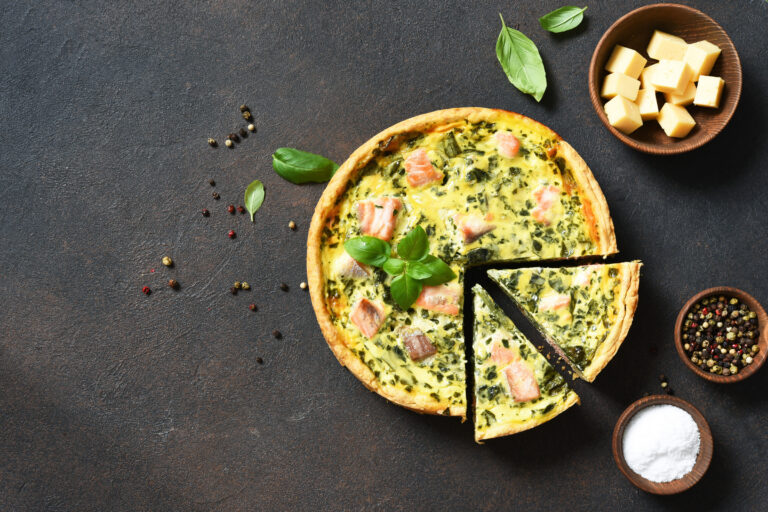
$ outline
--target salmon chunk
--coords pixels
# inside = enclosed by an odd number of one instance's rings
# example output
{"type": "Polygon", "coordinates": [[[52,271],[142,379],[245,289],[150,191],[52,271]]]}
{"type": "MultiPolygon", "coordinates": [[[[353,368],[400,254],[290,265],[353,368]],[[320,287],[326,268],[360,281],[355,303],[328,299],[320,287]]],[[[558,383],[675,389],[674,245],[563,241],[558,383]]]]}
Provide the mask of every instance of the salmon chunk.
{"type": "Polygon", "coordinates": [[[397,222],[396,214],[402,210],[402,203],[400,199],[388,197],[377,198],[359,201],[357,204],[358,216],[361,230],[364,234],[376,237],[386,241],[390,240],[397,222]]]}
{"type": "Polygon", "coordinates": [[[554,293],[543,296],[539,301],[539,310],[545,311],[550,310],[558,310],[568,306],[570,303],[571,299],[570,295],[554,293]]]}
{"type": "Polygon", "coordinates": [[[511,132],[505,131],[499,131],[494,134],[494,138],[496,141],[499,154],[507,158],[514,158],[518,154],[520,146],[520,142],[511,132]]]}
{"type": "Polygon", "coordinates": [[[420,361],[428,357],[433,355],[438,351],[429,338],[420,330],[414,329],[415,330],[402,331],[401,336],[406,350],[413,361],[420,361]]]}
{"type": "Polygon", "coordinates": [[[384,307],[381,303],[375,301],[371,301],[366,298],[360,298],[352,308],[350,315],[351,322],[356,325],[363,335],[370,339],[375,335],[386,318],[384,307]]]}
{"type": "Polygon", "coordinates": [[[559,200],[560,196],[560,188],[552,185],[541,185],[532,194],[537,205],[531,212],[532,216],[536,221],[548,226],[552,221],[550,213],[552,208],[559,200]]]}
{"type": "Polygon", "coordinates": [[[454,220],[458,226],[464,238],[464,242],[468,244],[473,242],[482,236],[494,230],[496,226],[487,221],[493,220],[492,213],[485,216],[481,216],[477,214],[455,214],[454,220]]]}
{"type": "Polygon", "coordinates": [[[353,278],[361,278],[368,277],[369,271],[366,266],[353,259],[350,255],[345,252],[343,252],[336,260],[334,264],[336,274],[342,277],[353,278]]]}
{"type": "Polygon", "coordinates": [[[589,286],[591,279],[591,277],[595,269],[595,265],[589,265],[579,270],[574,277],[573,284],[577,286],[589,286]]]}
{"type": "Polygon", "coordinates": [[[415,302],[416,305],[426,309],[448,314],[455,315],[459,315],[459,306],[458,306],[461,290],[453,286],[443,284],[436,286],[424,286],[421,293],[415,302]]]}
{"type": "Polygon", "coordinates": [[[505,338],[499,331],[493,334],[493,342],[491,348],[491,360],[496,363],[499,368],[503,367],[512,362],[520,358],[517,352],[504,347],[500,341],[505,338]]]}
{"type": "Polygon", "coordinates": [[[422,147],[412,152],[405,161],[405,167],[407,175],[406,180],[411,187],[419,187],[437,181],[442,181],[444,176],[442,172],[436,169],[431,162],[426,151],[422,147]]]}
{"type": "Polygon", "coordinates": [[[506,377],[509,387],[510,392],[515,402],[526,402],[540,397],[540,390],[533,371],[524,361],[517,361],[510,364],[502,370],[506,377]]]}

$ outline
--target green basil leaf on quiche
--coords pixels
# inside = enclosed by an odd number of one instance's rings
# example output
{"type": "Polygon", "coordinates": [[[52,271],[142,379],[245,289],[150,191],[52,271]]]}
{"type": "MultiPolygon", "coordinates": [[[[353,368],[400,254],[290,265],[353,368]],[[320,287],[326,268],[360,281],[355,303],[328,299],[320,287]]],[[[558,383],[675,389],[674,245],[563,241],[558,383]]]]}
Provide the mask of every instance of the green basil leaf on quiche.
{"type": "Polygon", "coordinates": [[[326,182],[333,176],[339,166],[334,162],[320,155],[315,154],[291,148],[278,148],[273,155],[273,168],[275,172],[285,179],[295,184],[300,184],[310,182],[326,182]]]}
{"type": "Polygon", "coordinates": [[[428,253],[429,247],[428,239],[425,231],[421,226],[417,226],[407,233],[405,237],[401,240],[397,246],[397,252],[400,257],[404,259],[413,261],[418,260],[428,253]]]}
{"type": "Polygon", "coordinates": [[[402,274],[405,267],[405,263],[403,260],[395,258],[389,258],[382,266],[383,270],[389,274],[394,276],[402,274]]]}
{"type": "Polygon", "coordinates": [[[416,261],[409,261],[406,266],[406,275],[414,279],[420,280],[424,280],[431,277],[432,275],[430,268],[426,265],[420,262],[416,261]]]}
{"type": "Polygon", "coordinates": [[[422,289],[422,282],[412,278],[406,274],[403,274],[393,279],[390,286],[390,292],[392,297],[395,301],[403,310],[407,310],[414,303],[421,293],[422,289]]]}
{"type": "Polygon", "coordinates": [[[497,40],[496,49],[497,57],[510,82],[521,91],[532,96],[539,102],[542,98],[547,86],[546,74],[542,60],[536,45],[526,36],[521,32],[506,26],[502,17],[502,28],[497,40]]]}
{"type": "Polygon", "coordinates": [[[454,271],[445,262],[438,258],[430,255],[429,257],[424,259],[423,264],[428,268],[431,275],[430,277],[423,280],[423,283],[430,286],[436,286],[452,280],[457,277],[454,271]]]}
{"type": "Polygon", "coordinates": [[[245,207],[246,207],[250,214],[252,222],[254,222],[254,217],[255,213],[262,205],[265,195],[265,191],[262,182],[258,180],[253,180],[247,187],[245,191],[244,198],[245,207]]]}
{"type": "Polygon", "coordinates": [[[583,14],[587,7],[580,8],[575,6],[563,6],[539,18],[540,25],[546,30],[555,33],[559,33],[567,31],[577,27],[583,21],[583,14]]]}
{"type": "Polygon", "coordinates": [[[390,245],[386,242],[378,238],[370,236],[360,236],[346,241],[344,244],[345,251],[354,259],[359,262],[377,267],[381,267],[389,258],[391,251],[390,245]]]}

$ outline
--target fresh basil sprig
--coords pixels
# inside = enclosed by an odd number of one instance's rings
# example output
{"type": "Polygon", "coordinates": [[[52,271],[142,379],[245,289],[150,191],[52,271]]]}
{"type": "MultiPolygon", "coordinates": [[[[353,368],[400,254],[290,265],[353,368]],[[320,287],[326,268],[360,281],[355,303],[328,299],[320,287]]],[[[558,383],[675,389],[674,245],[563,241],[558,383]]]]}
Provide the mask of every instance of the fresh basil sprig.
{"type": "Polygon", "coordinates": [[[315,154],[291,148],[278,148],[273,155],[273,168],[275,172],[285,179],[295,184],[301,184],[309,182],[314,182],[319,183],[328,181],[333,175],[339,167],[336,163],[320,155],[315,154]]]}
{"type": "Polygon", "coordinates": [[[512,84],[521,91],[534,97],[536,101],[540,101],[547,87],[546,74],[542,60],[536,45],[520,31],[507,27],[504,22],[503,18],[500,13],[502,28],[497,40],[496,47],[497,57],[505,73],[512,84]]]}
{"type": "Polygon", "coordinates": [[[587,7],[581,8],[574,6],[564,6],[553,11],[539,18],[540,25],[546,30],[555,33],[561,33],[572,29],[578,26],[583,21],[583,14],[587,7]]]}
{"type": "Polygon", "coordinates": [[[254,222],[254,216],[256,212],[261,206],[264,200],[265,192],[262,182],[258,180],[255,180],[249,184],[245,191],[244,199],[245,205],[250,214],[252,222],[254,222]]]}
{"type": "Polygon", "coordinates": [[[436,286],[454,279],[456,275],[447,263],[429,253],[429,243],[425,230],[417,225],[401,239],[397,246],[397,257],[392,257],[390,244],[375,237],[363,236],[353,238],[346,241],[344,247],[347,253],[358,262],[381,268],[393,278],[390,285],[390,292],[394,300],[402,309],[407,310],[416,300],[420,294],[424,285],[436,286]]]}

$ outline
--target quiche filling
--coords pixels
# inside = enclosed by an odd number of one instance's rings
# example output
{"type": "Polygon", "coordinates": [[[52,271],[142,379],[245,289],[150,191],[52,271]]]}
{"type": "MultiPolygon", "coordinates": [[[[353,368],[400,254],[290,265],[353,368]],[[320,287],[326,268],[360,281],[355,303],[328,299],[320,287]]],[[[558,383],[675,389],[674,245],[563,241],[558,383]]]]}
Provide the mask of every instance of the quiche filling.
{"type": "Polygon", "coordinates": [[[638,262],[612,264],[599,264],[573,267],[545,268],[540,267],[511,270],[489,270],[488,275],[501,286],[531,320],[542,334],[564,355],[576,372],[582,375],[590,366],[616,324],[622,305],[622,293],[625,289],[625,283],[622,278],[635,266],[639,266],[638,262]]]}
{"type": "Polygon", "coordinates": [[[474,338],[473,343],[475,391],[475,437],[477,441],[521,431],[537,425],[552,418],[578,401],[577,395],[570,389],[565,380],[536,349],[494,302],[483,288],[477,285],[473,287],[474,299],[474,338]]]}

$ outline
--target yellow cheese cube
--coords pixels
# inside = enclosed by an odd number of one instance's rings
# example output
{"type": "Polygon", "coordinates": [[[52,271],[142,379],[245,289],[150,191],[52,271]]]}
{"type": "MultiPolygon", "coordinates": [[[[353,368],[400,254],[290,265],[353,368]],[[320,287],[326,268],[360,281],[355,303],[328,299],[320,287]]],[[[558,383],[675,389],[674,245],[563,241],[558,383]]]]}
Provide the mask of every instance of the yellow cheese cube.
{"type": "Polygon", "coordinates": [[[651,58],[659,60],[684,60],[688,45],[682,38],[665,33],[655,29],[647,49],[647,53],[651,58]]]}
{"type": "Polygon", "coordinates": [[[612,98],[618,95],[626,97],[631,101],[635,101],[640,85],[640,81],[620,73],[611,73],[605,78],[601,92],[601,96],[605,98],[612,98]]]}
{"type": "Polygon", "coordinates": [[[606,103],[604,107],[610,124],[626,134],[633,132],[643,124],[638,107],[635,103],[622,96],[616,96],[606,103]]]}
{"type": "Polygon", "coordinates": [[[635,102],[638,106],[639,112],[642,120],[656,119],[658,115],[659,111],[656,95],[656,91],[652,89],[640,89],[637,98],[635,102]]]}
{"type": "Polygon", "coordinates": [[[654,89],[661,92],[666,92],[676,94],[682,94],[691,80],[692,74],[691,68],[684,61],[665,60],[661,60],[653,72],[650,78],[650,82],[654,89]]]}
{"type": "Polygon", "coordinates": [[[692,104],[697,91],[696,85],[692,82],[689,82],[686,88],[682,94],[665,93],[666,102],[676,105],[686,106],[692,104]]]}
{"type": "Polygon", "coordinates": [[[641,85],[641,89],[652,89],[653,87],[650,81],[651,75],[658,65],[658,63],[651,65],[642,70],[640,77],[641,85]]]}
{"type": "Polygon", "coordinates": [[[661,108],[658,117],[658,121],[662,128],[669,137],[681,138],[686,136],[696,124],[693,118],[684,107],[667,103],[661,108]]]}
{"type": "Polygon", "coordinates": [[[697,81],[700,75],[708,75],[721,52],[720,48],[705,40],[690,44],[685,55],[684,60],[691,68],[693,72],[693,80],[697,81]]]}
{"type": "Polygon", "coordinates": [[[707,107],[718,108],[725,81],[719,77],[702,75],[700,77],[695,97],[693,101],[694,105],[707,107]]]}
{"type": "Polygon", "coordinates": [[[616,45],[605,67],[606,70],[612,73],[620,73],[628,76],[632,78],[637,79],[641,72],[647,61],[644,57],[634,50],[620,45],[616,45]]]}

